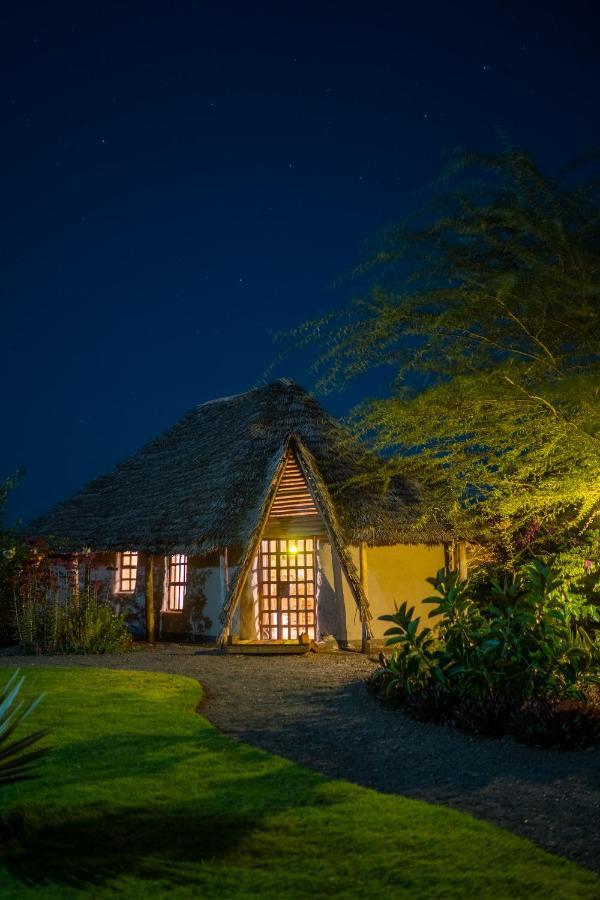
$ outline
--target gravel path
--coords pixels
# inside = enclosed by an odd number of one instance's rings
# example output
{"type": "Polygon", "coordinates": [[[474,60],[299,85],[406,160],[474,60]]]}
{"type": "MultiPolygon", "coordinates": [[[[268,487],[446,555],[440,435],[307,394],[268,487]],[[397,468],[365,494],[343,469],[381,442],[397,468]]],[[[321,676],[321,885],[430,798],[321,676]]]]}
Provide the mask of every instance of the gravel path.
{"type": "Polygon", "coordinates": [[[192,676],[203,684],[206,694],[203,712],[222,731],[323,773],[383,791],[451,806],[509,829],[545,847],[600,872],[600,754],[598,750],[577,753],[535,750],[515,743],[471,739],[451,729],[415,722],[377,703],[364,689],[364,680],[374,663],[360,654],[346,653],[283,657],[226,656],[219,651],[188,645],[162,645],[128,654],[99,657],[1,657],[0,664],[22,666],[90,666],[157,671],[192,676]]]}

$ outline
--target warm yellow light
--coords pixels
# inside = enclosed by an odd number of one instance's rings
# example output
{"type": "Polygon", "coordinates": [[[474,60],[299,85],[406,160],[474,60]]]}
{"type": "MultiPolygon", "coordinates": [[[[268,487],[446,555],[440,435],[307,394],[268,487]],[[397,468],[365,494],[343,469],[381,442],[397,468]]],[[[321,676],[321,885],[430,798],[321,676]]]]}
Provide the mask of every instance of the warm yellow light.
{"type": "Polygon", "coordinates": [[[297,553],[298,552],[297,548],[295,544],[290,544],[289,548],[289,552],[293,554],[297,553]]]}

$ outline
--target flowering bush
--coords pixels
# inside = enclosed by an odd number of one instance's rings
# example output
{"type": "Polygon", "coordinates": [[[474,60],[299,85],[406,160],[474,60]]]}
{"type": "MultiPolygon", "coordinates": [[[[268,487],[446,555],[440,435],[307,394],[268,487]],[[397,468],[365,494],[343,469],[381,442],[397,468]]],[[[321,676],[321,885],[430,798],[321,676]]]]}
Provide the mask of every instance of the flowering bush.
{"type": "Polygon", "coordinates": [[[552,557],[552,567],[557,575],[569,584],[569,591],[574,601],[579,601],[581,610],[580,615],[581,619],[590,614],[593,619],[600,606],[600,530],[593,530],[573,540],[559,552],[552,557]]]}
{"type": "Polygon", "coordinates": [[[93,653],[116,652],[131,647],[131,639],[125,624],[124,615],[114,613],[105,588],[91,579],[91,561],[88,560],[83,586],[73,582],[72,574],[60,566],[61,561],[47,556],[35,546],[18,572],[14,588],[14,620],[18,641],[24,653],[93,653]]]}

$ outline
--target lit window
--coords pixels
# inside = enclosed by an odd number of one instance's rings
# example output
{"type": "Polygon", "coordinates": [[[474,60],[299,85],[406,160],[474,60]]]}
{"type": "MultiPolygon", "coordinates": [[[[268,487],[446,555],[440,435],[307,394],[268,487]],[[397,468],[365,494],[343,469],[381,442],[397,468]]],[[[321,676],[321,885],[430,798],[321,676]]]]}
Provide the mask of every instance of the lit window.
{"type": "Polygon", "coordinates": [[[187,556],[182,554],[173,554],[168,559],[167,609],[171,611],[181,611],[183,607],[187,583],[187,556]]]}
{"type": "Polygon", "coordinates": [[[118,592],[123,593],[131,593],[135,592],[137,574],[138,556],[138,552],[126,551],[119,554],[118,579],[118,592]]]}

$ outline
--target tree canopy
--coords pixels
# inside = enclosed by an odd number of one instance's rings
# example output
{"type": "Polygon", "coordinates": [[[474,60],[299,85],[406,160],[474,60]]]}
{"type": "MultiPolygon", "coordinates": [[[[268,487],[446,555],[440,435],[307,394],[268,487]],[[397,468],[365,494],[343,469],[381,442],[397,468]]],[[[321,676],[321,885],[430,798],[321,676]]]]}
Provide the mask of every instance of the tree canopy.
{"type": "Polygon", "coordinates": [[[314,367],[320,388],[330,388],[378,366],[390,367],[391,394],[365,402],[356,414],[357,427],[380,448],[392,452],[389,467],[400,466],[428,484],[456,521],[475,532],[492,533],[510,556],[529,543],[555,543],[566,534],[575,536],[591,529],[600,509],[600,209],[598,183],[587,172],[597,167],[595,155],[578,161],[554,176],[545,175],[525,151],[510,149],[498,155],[459,153],[436,186],[433,200],[407,220],[378,237],[367,260],[356,272],[363,291],[345,307],[294,332],[300,343],[318,338],[319,354],[314,367]]]}

